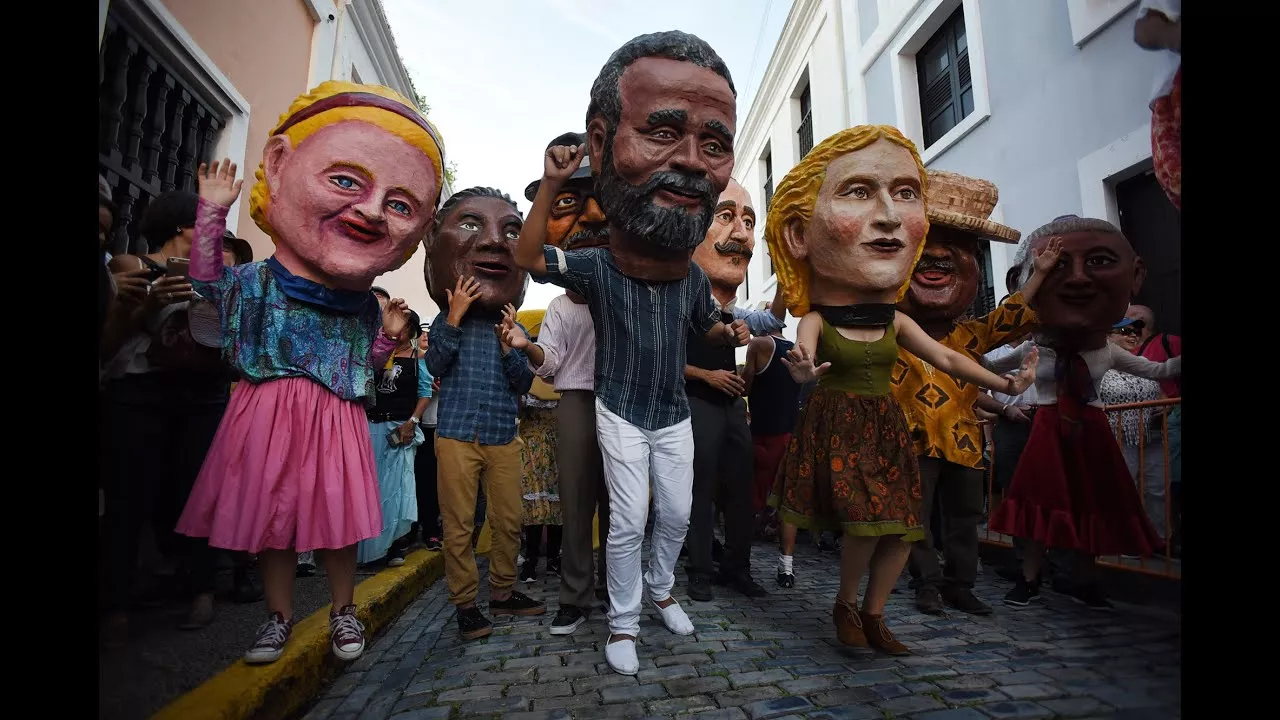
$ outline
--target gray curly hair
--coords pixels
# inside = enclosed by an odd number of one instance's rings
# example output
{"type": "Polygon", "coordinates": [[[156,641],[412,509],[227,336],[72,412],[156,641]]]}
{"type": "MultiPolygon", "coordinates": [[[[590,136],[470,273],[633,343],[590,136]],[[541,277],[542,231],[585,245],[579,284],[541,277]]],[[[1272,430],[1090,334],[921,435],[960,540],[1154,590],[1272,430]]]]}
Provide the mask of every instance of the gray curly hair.
{"type": "Polygon", "coordinates": [[[1018,247],[1013,266],[1020,268],[1019,287],[1026,282],[1033,271],[1033,256],[1029,249],[1036,241],[1049,236],[1083,232],[1104,233],[1117,235],[1129,242],[1120,229],[1108,221],[1094,218],[1084,218],[1074,215],[1064,215],[1056,218],[1025,236],[1018,247]]]}

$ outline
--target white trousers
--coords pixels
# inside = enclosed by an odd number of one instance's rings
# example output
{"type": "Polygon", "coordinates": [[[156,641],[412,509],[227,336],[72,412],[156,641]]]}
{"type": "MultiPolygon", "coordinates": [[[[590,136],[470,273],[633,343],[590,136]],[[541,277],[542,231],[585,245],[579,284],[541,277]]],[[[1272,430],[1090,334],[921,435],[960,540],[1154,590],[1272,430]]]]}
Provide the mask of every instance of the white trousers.
{"type": "Polygon", "coordinates": [[[690,419],[656,431],[645,430],[632,424],[610,411],[597,398],[596,403],[597,432],[610,504],[610,522],[606,548],[608,589],[611,603],[608,615],[610,633],[638,636],[642,597],[641,555],[650,499],[650,471],[655,515],[648,572],[645,578],[651,599],[662,600],[670,596],[674,583],[674,570],[687,532],[692,502],[694,444],[690,419]]]}

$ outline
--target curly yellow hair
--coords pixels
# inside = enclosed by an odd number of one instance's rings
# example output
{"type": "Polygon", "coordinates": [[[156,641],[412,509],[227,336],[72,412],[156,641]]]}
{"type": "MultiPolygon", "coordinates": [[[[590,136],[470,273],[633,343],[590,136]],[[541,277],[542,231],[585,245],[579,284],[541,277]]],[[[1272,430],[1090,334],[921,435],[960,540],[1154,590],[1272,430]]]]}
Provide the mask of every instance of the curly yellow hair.
{"type": "MultiPolygon", "coordinates": [[[[433,209],[443,184],[443,147],[419,125],[407,118],[380,108],[356,105],[331,108],[288,127],[283,133],[295,148],[308,137],[323,128],[339,122],[355,120],[373,124],[401,138],[420,150],[429,157],[436,171],[437,195],[431,202],[433,209]]],[[[421,115],[414,104],[395,91],[383,86],[361,84],[339,81],[326,81],[294,100],[273,127],[272,133],[294,116],[317,102],[344,93],[366,93],[380,96],[403,105],[408,111],[418,116],[434,130],[436,137],[440,137],[438,129],[421,115]]],[[[250,191],[250,213],[255,222],[274,242],[277,236],[266,217],[266,211],[271,199],[265,177],[264,164],[260,162],[255,175],[256,181],[250,191]]],[[[415,243],[405,256],[406,262],[420,243],[415,243]]]]}
{"type": "MultiPolygon", "coordinates": [[[[812,217],[819,191],[824,181],[826,169],[833,160],[870,145],[882,138],[908,149],[919,169],[922,198],[927,196],[927,173],[915,145],[896,128],[886,125],[858,125],[836,133],[815,146],[779,183],[771,201],[765,231],[765,238],[783,293],[783,299],[793,316],[801,317],[809,311],[810,270],[808,264],[791,257],[782,230],[793,221],[806,226],[812,217]]],[[[904,297],[911,281],[909,274],[898,294],[898,301],[904,297]]],[[[922,240],[916,254],[917,263],[926,243],[922,240]]]]}

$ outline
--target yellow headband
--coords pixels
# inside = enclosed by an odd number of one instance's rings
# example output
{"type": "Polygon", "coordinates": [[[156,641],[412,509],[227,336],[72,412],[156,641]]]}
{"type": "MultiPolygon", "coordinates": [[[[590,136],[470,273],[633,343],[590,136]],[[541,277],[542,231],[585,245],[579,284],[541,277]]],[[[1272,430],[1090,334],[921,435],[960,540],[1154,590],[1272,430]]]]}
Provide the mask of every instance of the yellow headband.
{"type": "MultiPolygon", "coordinates": [[[[437,181],[437,196],[431,199],[430,206],[434,209],[443,185],[443,149],[437,129],[415,109],[414,104],[387,87],[336,81],[326,81],[307,93],[298,97],[280,118],[272,135],[283,134],[295,149],[311,135],[323,128],[340,122],[361,121],[374,125],[404,140],[423,152],[432,161],[437,181]],[[311,115],[306,114],[309,108],[337,96],[351,94],[383,98],[399,106],[395,107],[375,101],[376,105],[356,102],[342,103],[311,115]]],[[[256,224],[275,241],[276,234],[266,218],[266,211],[271,199],[265,179],[264,165],[260,163],[255,176],[256,181],[250,192],[250,213],[256,224]]],[[[406,255],[406,260],[418,248],[416,243],[406,255]]]]}
{"type": "MultiPolygon", "coordinates": [[[[782,231],[788,224],[797,221],[806,226],[812,216],[827,167],[835,159],[866,147],[883,138],[909,150],[919,170],[922,199],[927,195],[927,173],[913,143],[894,127],[886,125],[859,125],[834,134],[815,146],[780,182],[772,198],[765,228],[765,238],[783,293],[783,299],[793,316],[801,317],[809,311],[809,294],[810,272],[808,265],[791,257],[782,231]]],[[[900,301],[904,297],[910,285],[909,273],[896,298],[900,301]]],[[[919,259],[926,244],[922,237],[912,268],[919,259]]]]}

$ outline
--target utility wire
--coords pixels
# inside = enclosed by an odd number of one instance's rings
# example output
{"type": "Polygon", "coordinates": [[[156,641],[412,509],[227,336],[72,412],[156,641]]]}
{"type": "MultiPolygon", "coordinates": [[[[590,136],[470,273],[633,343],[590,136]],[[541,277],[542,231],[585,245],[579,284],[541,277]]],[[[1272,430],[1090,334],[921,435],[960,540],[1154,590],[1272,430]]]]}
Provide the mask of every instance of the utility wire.
{"type": "Polygon", "coordinates": [[[767,0],[760,24],[748,78],[748,86],[752,92],[752,102],[754,102],[756,92],[756,88],[752,85],[763,38],[763,34],[766,26],[773,0],[767,0]]]}

